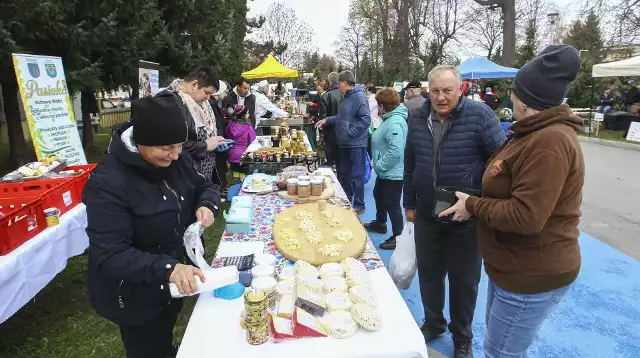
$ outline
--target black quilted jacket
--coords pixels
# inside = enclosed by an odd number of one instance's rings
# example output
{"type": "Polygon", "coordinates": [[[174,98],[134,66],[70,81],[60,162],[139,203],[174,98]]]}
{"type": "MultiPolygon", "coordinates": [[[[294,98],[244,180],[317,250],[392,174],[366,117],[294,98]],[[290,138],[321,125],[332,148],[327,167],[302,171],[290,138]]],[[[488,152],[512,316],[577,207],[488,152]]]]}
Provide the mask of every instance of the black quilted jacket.
{"type": "Polygon", "coordinates": [[[429,100],[420,108],[410,111],[407,143],[405,149],[403,204],[406,209],[417,209],[417,214],[431,217],[433,202],[434,186],[455,186],[481,190],[483,174],[486,162],[491,156],[505,141],[506,137],[494,112],[486,104],[462,97],[451,117],[452,123],[441,143],[438,157],[439,163],[438,179],[433,177],[433,133],[430,121],[431,105],[429,100]]]}

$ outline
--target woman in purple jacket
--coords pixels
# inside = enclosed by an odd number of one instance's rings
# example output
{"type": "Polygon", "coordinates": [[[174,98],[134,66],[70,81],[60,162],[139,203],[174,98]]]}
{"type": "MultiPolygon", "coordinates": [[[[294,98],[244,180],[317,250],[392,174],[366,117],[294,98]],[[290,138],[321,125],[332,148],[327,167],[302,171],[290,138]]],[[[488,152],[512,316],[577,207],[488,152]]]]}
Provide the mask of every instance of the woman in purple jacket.
{"type": "Polygon", "coordinates": [[[234,141],[234,145],[229,151],[229,156],[228,160],[231,164],[231,169],[236,172],[242,172],[239,163],[242,155],[247,148],[256,138],[256,134],[250,119],[250,116],[247,110],[244,106],[236,104],[234,107],[234,116],[227,126],[226,129],[227,138],[234,141]]]}

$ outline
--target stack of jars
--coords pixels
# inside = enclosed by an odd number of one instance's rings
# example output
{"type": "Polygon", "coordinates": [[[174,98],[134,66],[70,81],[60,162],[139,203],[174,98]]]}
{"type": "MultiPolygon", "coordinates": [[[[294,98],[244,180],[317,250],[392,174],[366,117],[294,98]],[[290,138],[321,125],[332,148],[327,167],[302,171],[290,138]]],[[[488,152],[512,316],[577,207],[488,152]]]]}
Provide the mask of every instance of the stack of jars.
{"type": "Polygon", "coordinates": [[[268,339],[269,335],[268,314],[268,296],[264,291],[254,288],[252,288],[246,292],[244,296],[245,310],[245,322],[247,343],[254,345],[259,345],[265,343],[268,339]]]}

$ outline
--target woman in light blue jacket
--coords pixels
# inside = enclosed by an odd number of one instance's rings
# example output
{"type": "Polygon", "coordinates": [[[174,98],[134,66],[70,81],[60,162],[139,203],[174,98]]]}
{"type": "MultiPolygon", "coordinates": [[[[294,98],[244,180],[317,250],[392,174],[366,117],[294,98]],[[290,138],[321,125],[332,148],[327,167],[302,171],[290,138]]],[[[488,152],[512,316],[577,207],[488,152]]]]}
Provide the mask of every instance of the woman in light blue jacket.
{"type": "Polygon", "coordinates": [[[378,105],[378,112],[382,122],[372,136],[372,146],[374,170],[377,176],[374,191],[374,197],[376,204],[376,220],[364,225],[367,231],[386,234],[387,230],[387,213],[391,220],[392,236],[380,245],[380,249],[395,249],[397,236],[401,234],[403,227],[403,219],[401,206],[404,166],[404,152],[407,134],[407,122],[408,110],[401,102],[396,90],[387,87],[377,93],[376,98],[378,105]]]}

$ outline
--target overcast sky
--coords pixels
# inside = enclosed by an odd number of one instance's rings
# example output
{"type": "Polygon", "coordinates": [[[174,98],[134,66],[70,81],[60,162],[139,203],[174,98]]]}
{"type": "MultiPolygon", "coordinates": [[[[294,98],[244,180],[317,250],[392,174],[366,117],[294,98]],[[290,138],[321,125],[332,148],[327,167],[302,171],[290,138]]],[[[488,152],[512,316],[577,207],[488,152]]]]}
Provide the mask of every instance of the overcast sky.
{"type": "MultiPolygon", "coordinates": [[[[333,42],[339,38],[340,28],[348,22],[349,0],[254,0],[248,2],[250,10],[249,15],[250,17],[267,12],[269,5],[278,2],[284,3],[285,5],[294,9],[298,17],[308,23],[314,31],[314,44],[318,49],[320,53],[334,54],[333,42]]],[[[570,5],[580,0],[552,0],[556,5],[558,9],[561,13],[565,13],[575,7],[570,5]]]]}

